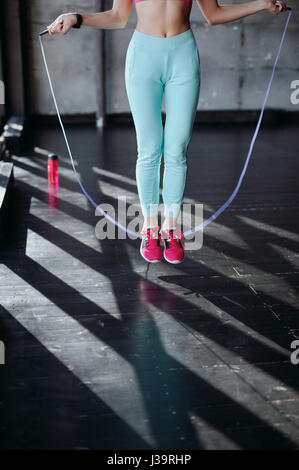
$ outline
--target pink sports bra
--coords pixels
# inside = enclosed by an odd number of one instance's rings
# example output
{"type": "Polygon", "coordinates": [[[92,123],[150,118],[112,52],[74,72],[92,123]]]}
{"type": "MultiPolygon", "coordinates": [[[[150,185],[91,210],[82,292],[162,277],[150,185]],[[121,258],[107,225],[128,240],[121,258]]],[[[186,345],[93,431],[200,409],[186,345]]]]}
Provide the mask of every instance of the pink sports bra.
{"type": "MultiPolygon", "coordinates": [[[[188,3],[191,3],[193,1],[191,0],[181,0],[188,3]]],[[[135,4],[136,3],[143,1],[147,1],[145,0],[135,0],[135,4]]]]}

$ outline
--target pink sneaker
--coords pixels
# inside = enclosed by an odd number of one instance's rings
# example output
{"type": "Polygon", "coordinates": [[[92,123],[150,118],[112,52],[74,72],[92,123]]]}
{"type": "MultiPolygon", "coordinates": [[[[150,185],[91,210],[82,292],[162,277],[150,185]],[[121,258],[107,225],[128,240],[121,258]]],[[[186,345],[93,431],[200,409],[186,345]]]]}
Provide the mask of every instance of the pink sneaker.
{"type": "Polygon", "coordinates": [[[140,248],[140,253],[143,258],[148,262],[152,263],[156,263],[161,261],[163,255],[161,245],[161,238],[159,232],[159,226],[154,228],[148,228],[141,231],[142,240],[140,248]]]}
{"type": "Polygon", "coordinates": [[[176,264],[181,263],[184,259],[184,242],[185,238],[183,233],[178,229],[163,229],[161,232],[161,237],[163,241],[164,247],[164,256],[165,260],[172,264],[176,264]]]}

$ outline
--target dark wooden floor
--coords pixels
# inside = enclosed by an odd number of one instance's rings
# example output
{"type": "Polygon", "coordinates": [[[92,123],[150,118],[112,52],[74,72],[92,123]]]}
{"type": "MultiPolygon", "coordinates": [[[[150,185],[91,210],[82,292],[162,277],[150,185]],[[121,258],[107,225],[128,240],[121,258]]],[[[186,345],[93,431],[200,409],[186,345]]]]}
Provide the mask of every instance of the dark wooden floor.
{"type": "MultiPolygon", "coordinates": [[[[290,363],[290,343],[299,337],[298,302],[299,242],[298,128],[294,126],[264,128],[262,130],[240,193],[230,208],[205,230],[202,250],[188,252],[185,262],[177,267],[162,262],[149,268],[139,255],[139,242],[131,240],[98,240],[95,235],[96,216],[93,208],[81,193],[71,169],[60,130],[55,127],[36,130],[32,144],[60,154],[60,193],[56,195],[48,191],[45,157],[34,153],[14,158],[16,180],[11,218],[1,250],[0,317],[0,339],[6,344],[6,365],[1,367],[0,448],[74,449],[299,449],[299,367],[290,363]]],[[[204,125],[195,129],[189,149],[189,169],[185,200],[204,204],[206,217],[222,204],[233,190],[244,162],[253,128],[245,125],[204,125]]],[[[103,133],[87,126],[67,128],[82,181],[96,201],[116,204],[116,195],[126,195],[128,202],[137,201],[135,179],[135,133],[131,127],[110,128],[103,133]]]]}

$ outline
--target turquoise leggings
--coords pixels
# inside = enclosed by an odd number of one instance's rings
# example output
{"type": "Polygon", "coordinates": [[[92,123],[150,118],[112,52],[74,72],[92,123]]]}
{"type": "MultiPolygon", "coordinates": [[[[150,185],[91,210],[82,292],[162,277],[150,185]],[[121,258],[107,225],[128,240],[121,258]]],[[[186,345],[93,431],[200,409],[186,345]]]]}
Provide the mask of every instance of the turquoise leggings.
{"type": "Polygon", "coordinates": [[[187,153],[199,97],[200,81],[200,62],[197,46],[191,28],[181,34],[167,38],[152,36],[135,30],[133,34],[127,50],[125,74],[126,87],[136,131],[138,155],[136,167],[136,180],[142,211],[144,218],[158,215],[161,157],[164,156],[164,168],[162,196],[164,205],[164,216],[174,218],[178,217],[182,203],[185,185],[187,168],[187,153]],[[166,117],[165,125],[163,130],[162,113],[163,93],[164,98],[166,117]]]}

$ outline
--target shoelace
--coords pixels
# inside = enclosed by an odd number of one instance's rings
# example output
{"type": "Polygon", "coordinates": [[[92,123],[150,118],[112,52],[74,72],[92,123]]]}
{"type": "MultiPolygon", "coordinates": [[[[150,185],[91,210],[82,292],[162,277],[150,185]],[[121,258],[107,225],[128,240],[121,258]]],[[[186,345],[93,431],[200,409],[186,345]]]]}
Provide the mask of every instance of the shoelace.
{"type": "Polygon", "coordinates": [[[172,230],[174,229],[168,229],[162,230],[162,233],[164,233],[168,234],[168,238],[166,240],[170,245],[171,248],[175,247],[175,244],[179,243],[179,241],[181,241],[183,246],[185,246],[185,237],[181,230],[177,228],[178,229],[172,230]]]}
{"type": "Polygon", "coordinates": [[[156,227],[151,229],[150,228],[146,229],[143,229],[140,233],[146,244],[146,247],[149,247],[150,241],[154,241],[160,239],[159,230],[159,229],[160,228],[156,227]]]}

